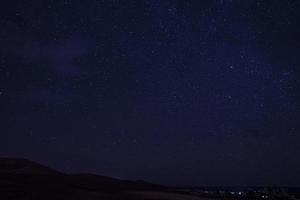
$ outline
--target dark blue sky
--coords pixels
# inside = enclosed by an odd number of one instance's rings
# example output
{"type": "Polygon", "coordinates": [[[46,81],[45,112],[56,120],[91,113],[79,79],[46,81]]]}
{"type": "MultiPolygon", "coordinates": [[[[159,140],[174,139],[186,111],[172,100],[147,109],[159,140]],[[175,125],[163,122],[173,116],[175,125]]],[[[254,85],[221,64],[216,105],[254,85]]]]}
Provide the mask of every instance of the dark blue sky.
{"type": "Polygon", "coordinates": [[[110,0],[105,1],[62,0],[24,1],[10,0],[2,3],[0,10],[0,156],[25,157],[67,172],[90,172],[127,179],[143,179],[157,183],[173,185],[261,185],[300,186],[300,54],[300,1],[254,0],[241,1],[227,0],[182,0],[166,1],[146,0],[133,1],[110,0]]]}

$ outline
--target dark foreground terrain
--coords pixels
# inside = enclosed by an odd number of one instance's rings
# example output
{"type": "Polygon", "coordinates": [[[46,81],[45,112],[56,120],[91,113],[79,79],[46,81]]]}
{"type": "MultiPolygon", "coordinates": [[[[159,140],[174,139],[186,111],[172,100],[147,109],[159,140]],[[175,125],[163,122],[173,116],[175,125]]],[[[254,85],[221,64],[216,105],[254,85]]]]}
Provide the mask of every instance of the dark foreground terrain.
{"type": "Polygon", "coordinates": [[[152,184],[142,181],[128,181],[90,174],[65,174],[25,159],[0,158],[0,200],[43,200],[100,200],[187,200],[225,199],[296,199],[297,193],[291,194],[277,189],[275,193],[270,192],[265,189],[252,190],[251,192],[239,191],[229,191],[229,189],[209,188],[170,188],[152,184]]]}

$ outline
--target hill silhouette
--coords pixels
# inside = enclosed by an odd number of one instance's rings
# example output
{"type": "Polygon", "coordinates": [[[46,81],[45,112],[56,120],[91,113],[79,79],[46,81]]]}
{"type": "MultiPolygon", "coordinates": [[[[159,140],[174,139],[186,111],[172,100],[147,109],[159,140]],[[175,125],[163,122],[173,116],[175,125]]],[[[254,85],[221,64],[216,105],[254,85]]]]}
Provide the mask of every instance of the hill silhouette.
{"type": "Polygon", "coordinates": [[[92,174],[66,174],[29,160],[17,158],[0,158],[0,200],[62,200],[208,200],[229,199],[227,200],[240,199],[248,200],[257,199],[275,199],[294,200],[300,197],[300,193],[298,188],[287,188],[290,194],[280,188],[271,188],[267,189],[261,188],[249,188],[245,190],[239,188],[201,187],[173,188],[152,184],[142,180],[135,181],[123,180],[92,174]],[[236,191],[233,196],[232,191],[236,191]],[[250,192],[244,192],[250,189],[250,192]]]}
{"type": "Polygon", "coordinates": [[[61,174],[61,173],[55,170],[42,165],[26,159],[18,158],[0,158],[0,174],[61,174]]]}
{"type": "MultiPolygon", "coordinates": [[[[3,200],[9,199],[10,200],[20,199],[24,200],[43,199],[57,199],[55,200],[64,199],[88,200],[99,199],[120,199],[124,200],[129,199],[144,199],[145,194],[145,193],[151,193],[155,191],[163,191],[164,187],[139,180],[140,181],[133,181],[123,180],[92,174],[65,174],[55,170],[29,160],[16,158],[0,158],[0,199],[3,200]]],[[[164,199],[168,199],[166,196],[164,199]]]]}

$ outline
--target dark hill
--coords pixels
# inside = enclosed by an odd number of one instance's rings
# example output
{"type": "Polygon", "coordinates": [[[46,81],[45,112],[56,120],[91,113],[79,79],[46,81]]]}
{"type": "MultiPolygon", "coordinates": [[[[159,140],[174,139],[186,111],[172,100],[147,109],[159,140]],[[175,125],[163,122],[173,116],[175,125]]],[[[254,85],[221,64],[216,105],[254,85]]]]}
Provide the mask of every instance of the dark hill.
{"type": "Polygon", "coordinates": [[[0,158],[0,174],[2,173],[9,174],[7,173],[16,174],[59,174],[59,172],[50,168],[44,166],[37,163],[33,162],[29,160],[17,158],[0,158]]]}
{"type": "Polygon", "coordinates": [[[91,174],[65,174],[31,161],[25,159],[7,158],[0,158],[0,199],[3,200],[8,199],[12,200],[17,199],[91,199],[126,199],[127,191],[135,191],[159,189],[162,187],[141,181],[129,181],[116,179],[108,177],[91,174]]]}
{"type": "Polygon", "coordinates": [[[287,193],[278,193],[277,188],[274,192],[266,192],[264,188],[251,188],[257,193],[244,193],[248,196],[232,196],[231,191],[240,191],[242,188],[210,188],[208,191],[208,188],[170,188],[152,184],[141,180],[135,181],[122,180],[93,174],[65,174],[29,160],[13,158],[0,158],[0,200],[208,200],[229,199],[227,200],[240,199],[248,200],[259,199],[266,199],[264,197],[267,193],[268,199],[275,199],[282,200],[295,199],[294,197],[299,196],[299,190],[290,190],[291,195],[287,193]],[[219,193],[219,190],[228,192],[219,193]]]}

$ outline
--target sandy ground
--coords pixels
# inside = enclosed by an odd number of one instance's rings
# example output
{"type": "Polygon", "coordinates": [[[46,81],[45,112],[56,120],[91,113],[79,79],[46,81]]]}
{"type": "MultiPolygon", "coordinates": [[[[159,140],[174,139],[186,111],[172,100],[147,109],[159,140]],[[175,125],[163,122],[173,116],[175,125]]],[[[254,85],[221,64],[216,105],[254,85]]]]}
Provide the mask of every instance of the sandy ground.
{"type": "Polygon", "coordinates": [[[141,199],[150,200],[212,200],[210,199],[201,197],[191,196],[193,195],[181,194],[165,192],[153,191],[146,192],[148,191],[145,191],[141,192],[130,192],[130,194],[138,198],[140,197],[141,199]]]}

